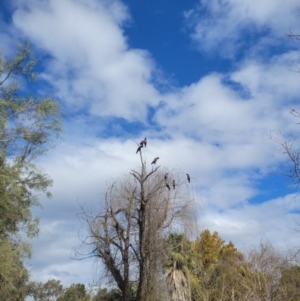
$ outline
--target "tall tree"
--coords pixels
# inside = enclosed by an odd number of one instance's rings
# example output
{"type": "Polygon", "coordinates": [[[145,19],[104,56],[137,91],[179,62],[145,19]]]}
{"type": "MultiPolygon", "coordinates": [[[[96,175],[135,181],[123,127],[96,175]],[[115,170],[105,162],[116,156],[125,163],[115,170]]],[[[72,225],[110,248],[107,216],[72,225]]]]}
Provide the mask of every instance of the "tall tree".
{"type": "Polygon", "coordinates": [[[190,242],[190,246],[186,251],[188,259],[186,263],[190,276],[191,282],[192,300],[201,300],[205,301],[222,300],[248,300],[242,296],[246,296],[246,289],[242,284],[244,279],[248,273],[247,263],[245,262],[243,254],[237,250],[232,242],[226,243],[222,240],[217,232],[212,233],[208,230],[204,230],[194,242],[190,242]]]}
{"type": "Polygon", "coordinates": [[[63,295],[64,292],[63,287],[59,280],[51,279],[52,280],[48,280],[46,283],[38,282],[31,282],[29,286],[29,288],[31,296],[33,296],[34,300],[35,301],[54,301],[58,298],[63,295]]]}
{"type": "Polygon", "coordinates": [[[35,159],[47,150],[57,136],[61,132],[59,106],[57,102],[48,97],[41,97],[26,93],[30,88],[36,75],[34,68],[36,61],[32,56],[29,44],[25,43],[20,45],[16,54],[13,58],[4,58],[0,54],[0,247],[6,251],[0,255],[6,258],[0,261],[0,292],[11,292],[10,298],[5,300],[24,300],[12,294],[20,284],[20,275],[25,275],[27,271],[23,264],[24,256],[30,256],[30,245],[22,241],[20,237],[21,231],[26,233],[28,237],[36,236],[38,232],[38,218],[34,218],[31,213],[31,207],[39,205],[37,192],[44,192],[50,197],[48,189],[52,182],[50,178],[36,166],[35,159]],[[15,264],[6,268],[6,259],[15,258],[15,264]]]}
{"type": "Polygon", "coordinates": [[[113,183],[109,186],[105,197],[104,208],[96,215],[84,211],[83,216],[87,223],[90,235],[85,242],[92,246],[91,256],[95,256],[101,260],[106,270],[107,274],[119,288],[122,293],[123,300],[130,301],[134,296],[138,301],[155,300],[162,300],[166,289],[162,280],[163,276],[163,260],[166,255],[165,238],[172,228],[178,226],[187,227],[195,221],[191,208],[193,202],[188,193],[185,176],[168,171],[169,177],[176,180],[176,190],[169,190],[166,186],[165,175],[168,170],[160,171],[160,166],[154,165],[149,170],[140,150],[140,167],[136,170],[131,170],[130,174],[122,179],[113,183]],[[132,288],[132,283],[136,284],[136,292],[132,288]]]}
{"type": "Polygon", "coordinates": [[[252,294],[252,298],[256,300],[271,300],[275,301],[284,300],[299,300],[299,291],[296,286],[299,281],[299,271],[293,268],[295,262],[298,261],[299,256],[299,252],[281,252],[273,245],[269,242],[261,242],[258,248],[252,248],[247,255],[247,259],[249,263],[249,267],[252,273],[248,283],[250,286],[252,294]]]}
{"type": "Polygon", "coordinates": [[[64,294],[62,296],[58,297],[57,301],[88,301],[91,299],[89,294],[87,294],[86,289],[84,284],[83,284],[77,283],[79,284],[73,284],[65,290],[64,294]]]}

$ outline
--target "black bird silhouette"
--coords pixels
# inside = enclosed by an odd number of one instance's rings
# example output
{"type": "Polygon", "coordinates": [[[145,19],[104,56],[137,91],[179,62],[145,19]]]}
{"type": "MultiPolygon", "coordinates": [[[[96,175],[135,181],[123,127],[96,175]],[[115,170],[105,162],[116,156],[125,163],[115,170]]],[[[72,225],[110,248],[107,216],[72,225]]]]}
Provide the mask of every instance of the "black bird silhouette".
{"type": "Polygon", "coordinates": [[[136,153],[138,153],[141,149],[143,146],[144,145],[140,145],[137,150],[136,153]]]}
{"type": "Polygon", "coordinates": [[[173,180],[173,189],[175,189],[175,180],[173,180]]]}
{"type": "Polygon", "coordinates": [[[159,158],[160,157],[156,157],[152,162],[151,164],[156,164],[156,163],[159,158]]]}
{"type": "Polygon", "coordinates": [[[187,179],[190,184],[190,178],[189,174],[185,174],[187,175],[187,179]]]}
{"type": "Polygon", "coordinates": [[[147,138],[146,138],[140,142],[141,147],[142,146],[145,146],[146,148],[147,144],[147,138]]]}
{"type": "Polygon", "coordinates": [[[166,187],[167,187],[169,191],[170,189],[170,187],[168,183],[166,183],[166,187]]]}
{"type": "Polygon", "coordinates": [[[165,180],[167,180],[168,174],[167,172],[164,177],[165,180]]]}

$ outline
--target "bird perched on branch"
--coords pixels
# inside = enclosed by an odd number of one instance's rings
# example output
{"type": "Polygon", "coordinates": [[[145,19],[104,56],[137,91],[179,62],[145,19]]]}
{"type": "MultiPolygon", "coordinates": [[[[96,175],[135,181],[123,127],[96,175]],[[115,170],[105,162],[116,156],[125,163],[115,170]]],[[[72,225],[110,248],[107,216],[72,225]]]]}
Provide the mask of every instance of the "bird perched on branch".
{"type": "Polygon", "coordinates": [[[144,145],[140,145],[137,150],[136,153],[138,153],[141,149],[143,146],[144,145]]]}
{"type": "Polygon", "coordinates": [[[165,181],[167,180],[168,174],[167,172],[164,177],[165,181]]]}
{"type": "Polygon", "coordinates": [[[156,157],[152,162],[151,164],[156,164],[156,163],[159,158],[160,157],[156,157]]]}
{"type": "Polygon", "coordinates": [[[140,144],[142,146],[146,147],[147,145],[147,138],[143,138],[145,139],[141,141],[140,144]]]}
{"type": "Polygon", "coordinates": [[[175,189],[175,180],[173,180],[173,189],[175,189]]]}
{"type": "Polygon", "coordinates": [[[168,183],[166,183],[166,187],[167,187],[169,191],[170,189],[170,187],[168,183]]]}
{"type": "Polygon", "coordinates": [[[187,175],[187,179],[190,184],[190,178],[189,174],[185,174],[187,175]]]}

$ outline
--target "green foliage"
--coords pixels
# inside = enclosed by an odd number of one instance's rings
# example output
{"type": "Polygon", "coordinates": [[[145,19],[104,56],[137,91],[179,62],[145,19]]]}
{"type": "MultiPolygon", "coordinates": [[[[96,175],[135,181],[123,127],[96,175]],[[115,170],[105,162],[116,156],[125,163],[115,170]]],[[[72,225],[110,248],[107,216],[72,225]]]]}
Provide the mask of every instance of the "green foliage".
{"type": "Polygon", "coordinates": [[[37,192],[43,192],[50,196],[48,189],[52,183],[51,179],[35,165],[34,159],[46,152],[53,145],[53,141],[61,133],[59,106],[57,102],[48,97],[35,97],[31,95],[26,95],[25,90],[36,77],[34,70],[36,60],[32,58],[29,43],[20,44],[17,54],[12,58],[4,58],[0,52],[0,248],[1,252],[0,269],[0,296],[7,294],[11,296],[4,300],[23,300],[27,290],[28,272],[23,263],[24,259],[30,256],[30,245],[20,240],[21,232],[32,238],[38,234],[38,218],[32,216],[31,210],[33,206],[39,205],[37,192]],[[21,293],[19,297],[14,296],[16,289],[21,293]]]}
{"type": "Polygon", "coordinates": [[[113,289],[109,290],[105,288],[101,289],[99,289],[97,293],[93,298],[92,301],[122,301],[122,292],[118,289],[113,289]]]}
{"type": "Polygon", "coordinates": [[[191,263],[191,244],[186,238],[184,234],[180,233],[171,233],[168,237],[166,241],[170,253],[168,258],[165,263],[165,267],[166,271],[168,271],[174,267],[175,264],[177,269],[183,269],[191,263]]]}
{"type": "Polygon", "coordinates": [[[51,280],[50,280],[45,283],[38,282],[34,282],[30,283],[29,287],[30,293],[33,297],[35,301],[54,301],[61,296],[62,296],[63,292],[63,287],[60,282],[61,281],[53,279],[51,280]]]}
{"type": "MultiPolygon", "coordinates": [[[[168,236],[166,242],[171,252],[171,259],[177,264],[172,266],[169,261],[166,261],[165,267],[168,273],[171,267],[171,271],[167,277],[168,281],[172,272],[178,272],[182,279],[189,279],[191,290],[192,300],[203,301],[229,300],[242,301],[267,300],[279,301],[283,300],[288,301],[300,301],[300,267],[294,264],[296,256],[292,254],[289,256],[280,253],[271,243],[261,244],[260,247],[249,252],[247,256],[238,251],[232,242],[226,244],[220,237],[217,232],[212,233],[208,230],[204,230],[196,240],[191,242],[186,239],[183,234],[174,233],[168,236]]],[[[174,280],[172,284],[176,283],[176,273],[173,273],[174,280]]]]}
{"type": "Polygon", "coordinates": [[[285,301],[286,300],[300,301],[300,267],[298,266],[292,266],[291,268],[287,269],[282,272],[282,276],[280,280],[281,287],[280,292],[281,297],[284,297],[285,301]]]}
{"type": "Polygon", "coordinates": [[[196,282],[198,286],[193,295],[195,300],[197,299],[197,293],[201,295],[203,300],[244,300],[243,298],[247,296],[247,285],[244,285],[244,280],[251,276],[248,268],[248,264],[245,260],[243,254],[237,250],[232,242],[226,244],[219,236],[217,232],[215,232],[211,235],[208,230],[205,230],[195,244],[195,245],[202,268],[201,273],[196,274],[197,278],[196,282]],[[204,253],[198,253],[200,251],[204,253]]]}
{"type": "Polygon", "coordinates": [[[18,233],[21,227],[27,229],[27,235],[30,237],[37,235],[37,229],[38,219],[33,218],[30,210],[32,206],[38,205],[38,199],[34,192],[41,191],[46,193],[50,196],[48,189],[52,182],[47,175],[38,169],[33,160],[44,153],[52,144],[53,138],[57,136],[61,132],[60,121],[59,106],[57,102],[47,97],[41,98],[29,96],[25,96],[19,87],[18,80],[33,80],[35,77],[33,70],[36,61],[32,59],[29,45],[26,43],[20,46],[17,54],[14,58],[4,60],[1,56],[0,63],[0,166],[0,236],[5,236],[18,233]]]}
{"type": "Polygon", "coordinates": [[[244,257],[234,246],[232,242],[225,244],[216,231],[211,234],[209,230],[204,230],[197,239],[193,242],[188,241],[183,234],[174,233],[168,237],[167,242],[172,250],[172,257],[175,261],[178,269],[178,263],[180,268],[189,279],[191,288],[192,300],[203,300],[207,301],[218,300],[230,300],[234,298],[239,301],[238,296],[244,293],[244,289],[240,284],[240,282],[247,272],[247,266],[244,262],[244,257]]]}
{"type": "Polygon", "coordinates": [[[23,259],[30,255],[30,248],[28,244],[22,243],[14,243],[10,240],[4,237],[0,242],[0,300],[23,300],[27,293],[27,288],[26,284],[29,278],[29,274],[23,263],[23,259]]]}
{"type": "Polygon", "coordinates": [[[87,293],[84,284],[72,284],[70,287],[65,290],[64,294],[57,299],[57,301],[90,301],[90,297],[87,293]]]}
{"type": "Polygon", "coordinates": [[[217,263],[220,256],[221,251],[224,246],[224,242],[219,236],[217,232],[214,232],[212,235],[209,230],[204,230],[200,235],[200,237],[195,241],[194,246],[195,256],[197,256],[199,261],[201,262],[202,269],[206,271],[207,271],[211,268],[217,263]]]}

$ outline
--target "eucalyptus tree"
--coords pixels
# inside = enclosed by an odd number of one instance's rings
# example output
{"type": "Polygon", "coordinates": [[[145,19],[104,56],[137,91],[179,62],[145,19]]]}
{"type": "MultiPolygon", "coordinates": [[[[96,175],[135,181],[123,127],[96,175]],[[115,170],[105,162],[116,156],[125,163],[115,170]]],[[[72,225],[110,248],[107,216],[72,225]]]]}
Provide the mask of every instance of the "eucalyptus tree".
{"type": "Polygon", "coordinates": [[[4,57],[0,53],[0,248],[5,252],[1,253],[0,268],[0,285],[1,294],[7,294],[7,300],[18,299],[12,292],[21,291],[17,287],[27,276],[27,270],[23,264],[23,259],[30,256],[30,244],[24,242],[21,238],[25,234],[29,237],[35,237],[38,232],[38,218],[32,216],[31,207],[39,205],[38,192],[43,192],[50,196],[49,188],[53,182],[36,164],[35,159],[45,153],[53,144],[54,139],[61,133],[59,103],[49,97],[35,95],[28,92],[38,90],[34,83],[36,75],[35,66],[37,61],[32,57],[32,53],[28,43],[19,45],[17,53],[12,57],[4,57]],[[14,264],[7,265],[6,259],[11,259],[14,264]]]}
{"type": "Polygon", "coordinates": [[[64,292],[63,286],[59,280],[51,279],[44,283],[40,282],[30,282],[29,287],[30,295],[33,297],[34,301],[56,301],[59,297],[63,296],[64,292]]]}

